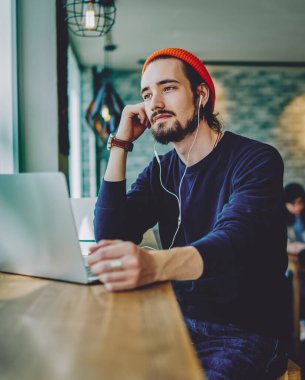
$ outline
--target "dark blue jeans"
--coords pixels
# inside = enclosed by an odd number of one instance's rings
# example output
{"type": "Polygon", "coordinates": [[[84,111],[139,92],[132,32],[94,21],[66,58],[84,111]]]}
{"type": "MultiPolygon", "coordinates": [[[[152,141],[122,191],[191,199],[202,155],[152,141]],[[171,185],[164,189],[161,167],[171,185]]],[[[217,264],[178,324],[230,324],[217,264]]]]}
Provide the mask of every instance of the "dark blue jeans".
{"type": "Polygon", "coordinates": [[[208,380],[272,380],[276,379],[284,372],[287,365],[287,355],[282,349],[278,339],[263,336],[248,331],[231,324],[226,325],[222,324],[200,321],[185,317],[185,321],[191,336],[192,341],[208,380]]]}

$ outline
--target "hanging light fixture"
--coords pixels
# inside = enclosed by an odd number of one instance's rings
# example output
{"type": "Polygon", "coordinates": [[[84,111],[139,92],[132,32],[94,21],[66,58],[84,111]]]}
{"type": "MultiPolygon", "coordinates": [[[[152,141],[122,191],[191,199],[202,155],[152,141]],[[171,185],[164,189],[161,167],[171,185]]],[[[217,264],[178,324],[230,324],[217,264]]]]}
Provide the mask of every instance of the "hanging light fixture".
{"type": "Polygon", "coordinates": [[[106,80],[105,80],[100,88],[96,97],[90,104],[86,112],[86,120],[89,125],[100,138],[105,142],[107,139],[110,133],[114,133],[118,127],[121,115],[124,105],[120,97],[115,90],[112,84],[106,80]]]}
{"type": "Polygon", "coordinates": [[[122,111],[124,107],[123,102],[113,86],[111,82],[110,55],[117,47],[112,41],[112,34],[111,32],[105,36],[104,55],[104,67],[101,73],[97,74],[94,70],[95,79],[98,83],[97,87],[99,88],[93,99],[89,105],[85,117],[88,124],[100,139],[102,143],[106,142],[110,133],[114,133],[118,127],[122,111]]]}
{"type": "Polygon", "coordinates": [[[97,37],[105,35],[110,31],[115,21],[116,13],[115,0],[66,0],[65,5],[67,13],[67,21],[69,29],[77,36],[90,37],[97,37]]]}

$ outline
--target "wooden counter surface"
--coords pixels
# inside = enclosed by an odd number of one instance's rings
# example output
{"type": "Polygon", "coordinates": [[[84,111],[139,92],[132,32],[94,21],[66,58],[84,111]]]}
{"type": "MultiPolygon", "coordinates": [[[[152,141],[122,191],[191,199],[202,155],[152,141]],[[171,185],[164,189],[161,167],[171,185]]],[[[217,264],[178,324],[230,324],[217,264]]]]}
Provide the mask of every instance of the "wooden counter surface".
{"type": "Polygon", "coordinates": [[[108,293],[102,285],[92,285],[88,286],[0,273],[0,380],[85,380],[106,379],[130,380],[205,379],[191,343],[170,283],[157,284],[139,290],[117,293],[108,293]]]}

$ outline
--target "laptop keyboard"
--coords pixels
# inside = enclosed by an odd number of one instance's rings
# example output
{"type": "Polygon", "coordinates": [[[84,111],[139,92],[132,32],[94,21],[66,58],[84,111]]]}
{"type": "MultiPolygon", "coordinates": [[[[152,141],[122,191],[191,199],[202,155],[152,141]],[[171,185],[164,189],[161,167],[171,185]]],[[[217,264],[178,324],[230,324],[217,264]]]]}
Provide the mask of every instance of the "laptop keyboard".
{"type": "Polygon", "coordinates": [[[85,266],[87,275],[88,278],[91,279],[96,277],[96,275],[91,272],[91,270],[90,266],[85,266]]]}
{"type": "Polygon", "coordinates": [[[97,276],[91,272],[90,266],[88,266],[87,261],[87,255],[82,255],[83,260],[86,271],[87,276],[88,280],[94,281],[98,281],[99,280],[99,276],[97,276]]]}

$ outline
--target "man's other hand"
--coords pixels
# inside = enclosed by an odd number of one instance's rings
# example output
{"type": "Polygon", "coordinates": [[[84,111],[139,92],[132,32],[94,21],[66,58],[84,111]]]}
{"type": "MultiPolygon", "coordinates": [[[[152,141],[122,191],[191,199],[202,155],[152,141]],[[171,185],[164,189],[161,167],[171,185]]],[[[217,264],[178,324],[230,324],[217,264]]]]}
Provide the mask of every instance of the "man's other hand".
{"type": "Polygon", "coordinates": [[[139,287],[146,284],[151,283],[156,281],[156,271],[153,254],[139,247],[133,243],[119,240],[102,240],[96,245],[91,247],[87,262],[91,267],[92,273],[98,276],[108,290],[113,291],[118,291],[132,289],[139,287]]]}

